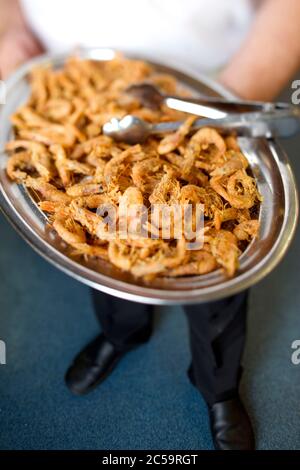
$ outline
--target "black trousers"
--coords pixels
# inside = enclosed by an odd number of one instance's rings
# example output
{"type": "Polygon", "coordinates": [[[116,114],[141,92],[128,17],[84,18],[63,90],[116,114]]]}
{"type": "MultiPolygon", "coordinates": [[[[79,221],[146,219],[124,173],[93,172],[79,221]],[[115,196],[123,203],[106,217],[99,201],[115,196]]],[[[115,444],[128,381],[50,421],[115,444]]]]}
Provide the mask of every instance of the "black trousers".
{"type": "MultiPolygon", "coordinates": [[[[213,302],[203,304],[183,306],[188,321],[192,359],[188,374],[189,378],[202,394],[207,403],[211,405],[216,402],[232,398],[237,392],[241,374],[241,358],[244,347],[246,331],[247,304],[248,290],[237,295],[213,302]]],[[[95,308],[95,312],[100,322],[104,334],[119,350],[128,350],[137,345],[145,342],[150,338],[152,331],[152,316],[153,310],[152,306],[122,300],[100,292],[93,290],[93,297],[95,308]]]]}

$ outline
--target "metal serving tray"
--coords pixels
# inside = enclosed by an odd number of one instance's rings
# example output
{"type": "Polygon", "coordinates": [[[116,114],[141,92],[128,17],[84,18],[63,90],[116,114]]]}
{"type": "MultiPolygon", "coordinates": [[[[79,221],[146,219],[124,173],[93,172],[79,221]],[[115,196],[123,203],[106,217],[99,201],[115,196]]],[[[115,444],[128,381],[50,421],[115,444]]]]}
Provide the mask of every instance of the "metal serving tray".
{"type": "MultiPolygon", "coordinates": [[[[0,204],[4,213],[18,232],[38,253],[67,274],[96,289],[129,300],[153,304],[181,304],[205,302],[228,296],[243,290],[258,282],[275,268],[283,257],[290,244],[296,228],[298,212],[298,201],[295,180],[287,157],[278,143],[273,140],[240,138],[240,145],[248,159],[263,199],[259,214],[261,226],[259,238],[252,241],[240,259],[240,268],[234,278],[228,280],[220,269],[207,275],[176,278],[160,278],[148,283],[134,279],[131,275],[121,272],[104,261],[76,259],[70,257],[67,249],[49,227],[45,215],[39,210],[34,201],[23,187],[11,182],[8,178],[5,171],[7,155],[3,150],[6,142],[11,138],[12,132],[10,117],[17,107],[26,100],[29,90],[27,79],[29,71],[36,65],[52,65],[57,68],[61,67],[69,54],[55,56],[45,55],[32,60],[20,68],[6,83],[7,89],[6,104],[0,107],[0,204]]],[[[187,87],[195,93],[232,98],[230,93],[211,80],[199,74],[191,73],[187,74],[172,67],[151,62],[158,71],[173,74],[181,84],[187,87]]],[[[86,49],[76,53],[82,57],[97,60],[112,60],[116,53],[113,49],[86,49]]]]}

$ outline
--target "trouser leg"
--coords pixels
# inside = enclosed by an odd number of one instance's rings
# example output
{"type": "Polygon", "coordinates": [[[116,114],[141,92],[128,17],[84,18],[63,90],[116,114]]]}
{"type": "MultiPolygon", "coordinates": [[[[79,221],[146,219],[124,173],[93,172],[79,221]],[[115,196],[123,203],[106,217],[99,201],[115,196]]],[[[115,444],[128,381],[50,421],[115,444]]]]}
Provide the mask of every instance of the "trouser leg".
{"type": "Polygon", "coordinates": [[[147,341],[151,335],[152,331],[152,319],[153,307],[149,305],[132,302],[114,297],[93,289],[92,294],[94,305],[96,315],[102,327],[102,331],[109,341],[115,345],[117,349],[124,350],[129,349],[136,345],[147,341]]]}
{"type": "Polygon", "coordinates": [[[192,356],[192,362],[189,371],[189,377],[202,394],[208,404],[211,404],[229,399],[236,395],[241,375],[241,359],[244,347],[246,332],[247,304],[248,290],[239,294],[214,302],[197,305],[185,306],[184,309],[189,323],[190,341],[192,356]]]}

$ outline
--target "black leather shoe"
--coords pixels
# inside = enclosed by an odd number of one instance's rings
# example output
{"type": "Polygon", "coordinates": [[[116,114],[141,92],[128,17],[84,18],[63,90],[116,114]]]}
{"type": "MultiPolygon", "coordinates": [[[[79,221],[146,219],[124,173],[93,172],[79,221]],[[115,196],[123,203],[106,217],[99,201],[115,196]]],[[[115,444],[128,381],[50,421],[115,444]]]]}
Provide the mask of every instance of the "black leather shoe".
{"type": "Polygon", "coordinates": [[[109,342],[103,334],[101,334],[90,343],[77,355],[69,369],[66,371],[65,380],[66,384],[73,394],[82,395],[91,391],[105,379],[113,370],[126,351],[118,351],[111,342],[109,342]]]}
{"type": "Polygon", "coordinates": [[[225,401],[216,403],[209,408],[211,430],[215,448],[217,450],[255,450],[255,442],[253,429],[248,415],[239,397],[238,397],[225,401]]]}

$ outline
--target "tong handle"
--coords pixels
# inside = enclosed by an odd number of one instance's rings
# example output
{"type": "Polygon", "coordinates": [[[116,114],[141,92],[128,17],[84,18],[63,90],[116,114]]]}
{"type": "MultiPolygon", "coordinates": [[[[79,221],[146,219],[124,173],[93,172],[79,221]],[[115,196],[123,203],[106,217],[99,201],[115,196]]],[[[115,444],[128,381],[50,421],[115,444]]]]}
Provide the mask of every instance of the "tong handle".
{"type": "Polygon", "coordinates": [[[165,105],[172,109],[179,111],[193,114],[213,119],[221,119],[230,114],[261,112],[274,112],[287,109],[291,106],[289,104],[280,102],[276,103],[255,101],[239,100],[230,101],[223,99],[211,97],[195,98],[181,98],[174,96],[165,96],[164,101],[165,105]]]}
{"type": "MultiPolygon", "coordinates": [[[[277,109],[273,111],[257,112],[236,114],[232,114],[220,119],[199,119],[194,122],[192,129],[194,131],[204,127],[213,127],[223,132],[234,133],[239,136],[252,137],[252,138],[261,137],[269,138],[278,137],[286,138],[294,135],[300,131],[300,110],[295,106],[286,105],[283,109],[277,109]]],[[[164,134],[177,130],[183,122],[167,122],[153,125],[151,132],[157,134],[164,134]]]]}

